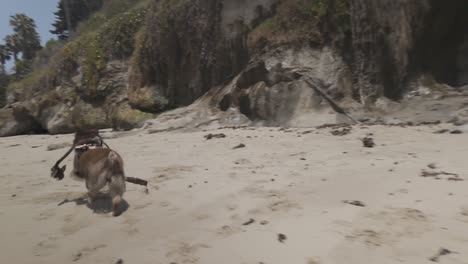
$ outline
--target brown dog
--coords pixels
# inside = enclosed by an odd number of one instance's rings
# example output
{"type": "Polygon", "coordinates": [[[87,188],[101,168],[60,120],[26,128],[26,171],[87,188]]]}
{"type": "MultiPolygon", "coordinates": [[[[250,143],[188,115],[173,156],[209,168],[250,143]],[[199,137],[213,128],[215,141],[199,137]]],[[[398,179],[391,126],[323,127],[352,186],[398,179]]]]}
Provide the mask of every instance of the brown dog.
{"type": "Polygon", "coordinates": [[[85,180],[88,191],[88,195],[92,204],[98,193],[102,188],[108,184],[110,193],[112,200],[112,209],[114,217],[119,215],[119,208],[122,201],[125,190],[125,177],[122,157],[116,152],[108,148],[104,148],[102,139],[97,130],[90,130],[86,131],[77,131],[75,135],[74,145],[75,149],[74,166],[72,173],[71,171],[72,176],[80,178],[85,180]]]}

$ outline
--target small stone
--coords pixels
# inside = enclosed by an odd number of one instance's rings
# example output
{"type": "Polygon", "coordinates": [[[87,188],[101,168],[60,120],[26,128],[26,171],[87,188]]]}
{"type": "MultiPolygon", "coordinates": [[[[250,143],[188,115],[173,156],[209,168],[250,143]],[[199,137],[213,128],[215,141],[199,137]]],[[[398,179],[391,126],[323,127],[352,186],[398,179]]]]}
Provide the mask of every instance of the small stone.
{"type": "Polygon", "coordinates": [[[286,235],[280,233],[279,235],[278,233],[278,240],[279,242],[284,243],[284,242],[287,238],[286,235]]]}
{"type": "Polygon", "coordinates": [[[373,138],[372,138],[368,136],[368,137],[363,138],[362,141],[364,147],[369,148],[373,148],[375,145],[373,138]]]}
{"type": "Polygon", "coordinates": [[[244,223],[242,225],[246,226],[251,224],[255,222],[255,220],[251,218],[252,219],[250,219],[244,223]]]}
{"type": "Polygon", "coordinates": [[[356,200],[345,200],[342,202],[348,204],[361,207],[365,207],[365,204],[363,202],[356,200]]]}
{"type": "Polygon", "coordinates": [[[226,135],[222,133],[216,134],[210,134],[212,133],[209,134],[204,136],[204,139],[205,137],[208,141],[209,140],[213,138],[225,138],[226,136],[226,135]]]}
{"type": "Polygon", "coordinates": [[[233,149],[237,149],[246,147],[246,145],[242,143],[234,147],[233,148],[233,149]]]}

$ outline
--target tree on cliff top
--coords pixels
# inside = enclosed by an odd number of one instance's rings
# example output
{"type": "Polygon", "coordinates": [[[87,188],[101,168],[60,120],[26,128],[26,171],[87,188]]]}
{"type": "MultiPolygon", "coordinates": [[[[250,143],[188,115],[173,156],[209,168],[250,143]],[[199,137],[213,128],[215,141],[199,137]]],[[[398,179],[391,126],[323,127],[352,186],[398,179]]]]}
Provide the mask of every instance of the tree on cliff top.
{"type": "Polygon", "coordinates": [[[13,56],[14,60],[17,61],[18,59],[18,55],[20,51],[19,48],[19,40],[17,35],[13,34],[12,35],[8,35],[4,38],[7,51],[9,53],[13,56]]]}
{"type": "Polygon", "coordinates": [[[0,44],[0,64],[1,68],[0,70],[0,74],[5,74],[5,65],[7,61],[11,59],[10,53],[6,46],[7,45],[0,44]]]}
{"type": "Polygon", "coordinates": [[[58,2],[57,10],[54,14],[56,18],[55,22],[51,25],[55,28],[49,32],[53,34],[57,35],[59,39],[63,40],[68,38],[70,36],[70,32],[74,30],[78,25],[82,21],[89,17],[89,15],[98,10],[102,7],[103,1],[101,0],[62,0],[58,2]]]}
{"type": "Polygon", "coordinates": [[[39,35],[36,30],[36,25],[33,19],[24,14],[17,14],[10,17],[10,25],[14,31],[13,35],[7,36],[6,39],[9,48],[14,55],[16,61],[18,52],[22,52],[22,58],[25,60],[32,60],[34,57],[37,51],[41,49],[40,40],[39,35]]]}

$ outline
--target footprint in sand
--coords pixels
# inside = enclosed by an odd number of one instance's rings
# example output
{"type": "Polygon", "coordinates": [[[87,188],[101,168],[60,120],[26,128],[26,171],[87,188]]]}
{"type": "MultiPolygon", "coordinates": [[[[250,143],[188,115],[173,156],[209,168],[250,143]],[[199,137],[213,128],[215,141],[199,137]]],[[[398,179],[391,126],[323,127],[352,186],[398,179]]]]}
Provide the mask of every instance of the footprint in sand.
{"type": "Polygon", "coordinates": [[[461,208],[458,217],[457,215],[457,220],[465,223],[468,223],[468,206],[466,206],[461,208]]]}
{"type": "Polygon", "coordinates": [[[222,238],[226,238],[232,235],[242,232],[242,229],[239,227],[235,227],[228,225],[224,225],[216,230],[216,234],[222,238]]]}
{"type": "Polygon", "coordinates": [[[203,221],[209,219],[211,216],[207,214],[196,212],[198,213],[195,213],[191,216],[197,221],[203,221]]]}
{"type": "Polygon", "coordinates": [[[162,174],[151,178],[151,182],[158,184],[158,183],[162,183],[171,179],[172,177],[167,176],[169,175],[162,174]]]}
{"type": "Polygon", "coordinates": [[[94,223],[93,219],[89,218],[87,214],[83,214],[75,213],[74,214],[70,214],[65,216],[61,231],[64,236],[68,236],[74,234],[83,229],[90,226],[94,223]]]}
{"type": "Polygon", "coordinates": [[[79,260],[85,257],[90,255],[100,249],[106,247],[106,245],[102,244],[92,247],[87,247],[81,250],[74,254],[72,259],[74,262],[79,260]]]}
{"type": "Polygon", "coordinates": [[[287,212],[292,209],[302,209],[302,208],[298,203],[290,201],[291,200],[285,199],[281,199],[279,200],[270,202],[267,206],[271,211],[275,212],[279,211],[283,212],[287,212]]]}
{"type": "Polygon", "coordinates": [[[182,242],[175,246],[175,249],[172,250],[167,253],[166,256],[168,258],[174,263],[198,263],[199,259],[200,258],[196,256],[197,251],[202,248],[211,248],[208,245],[200,243],[195,244],[191,244],[184,242],[182,242]]]}
{"type": "Polygon", "coordinates": [[[320,264],[321,262],[319,258],[311,258],[307,260],[307,264],[320,264]]]}
{"type": "Polygon", "coordinates": [[[144,209],[145,208],[153,204],[151,203],[153,202],[147,202],[147,203],[136,205],[133,206],[134,210],[144,209]]]}
{"type": "Polygon", "coordinates": [[[34,220],[41,221],[46,220],[56,215],[56,209],[50,209],[43,212],[42,212],[37,216],[33,217],[34,220]]]}
{"type": "Polygon", "coordinates": [[[192,166],[174,165],[172,166],[162,167],[154,168],[153,171],[154,173],[158,173],[162,172],[162,174],[169,174],[167,175],[174,174],[179,174],[185,172],[191,172],[193,171],[193,167],[192,166]]]}
{"type": "Polygon", "coordinates": [[[227,210],[232,211],[236,210],[236,208],[237,210],[239,206],[236,204],[229,204],[226,206],[227,210]]]}
{"type": "Polygon", "coordinates": [[[270,201],[267,206],[267,208],[274,212],[280,211],[282,212],[286,212],[292,209],[302,209],[302,207],[299,203],[289,200],[285,191],[271,190],[266,192],[265,197],[266,198],[270,200],[270,201]]]}
{"type": "Polygon", "coordinates": [[[123,223],[125,224],[125,228],[124,229],[127,233],[129,236],[133,235],[137,233],[139,233],[139,229],[137,227],[138,222],[140,222],[137,219],[130,216],[125,216],[125,219],[123,223]]]}
{"type": "Polygon", "coordinates": [[[45,240],[43,240],[39,242],[35,245],[33,249],[35,257],[36,256],[47,256],[51,255],[55,253],[58,247],[58,245],[56,243],[57,237],[52,237],[54,236],[50,237],[49,237],[45,240]]]}
{"type": "Polygon", "coordinates": [[[422,211],[410,208],[390,208],[390,209],[374,213],[367,214],[363,220],[359,222],[360,227],[356,228],[351,234],[346,236],[347,239],[351,241],[363,243],[370,247],[379,247],[385,245],[394,244],[402,238],[416,238],[431,230],[430,220],[422,211]]]}
{"type": "Polygon", "coordinates": [[[228,172],[228,177],[232,179],[237,179],[238,178],[237,175],[239,175],[235,172],[230,172],[229,174],[228,172]]]}
{"type": "Polygon", "coordinates": [[[302,209],[302,206],[298,203],[290,200],[287,196],[286,192],[279,190],[267,190],[262,186],[248,186],[241,192],[247,193],[256,197],[263,198],[268,200],[267,204],[265,207],[274,212],[287,212],[292,209],[302,209]]]}
{"type": "Polygon", "coordinates": [[[172,205],[170,202],[164,201],[160,203],[160,206],[164,208],[170,212],[173,212],[174,213],[179,211],[181,209],[177,207],[172,205]]]}

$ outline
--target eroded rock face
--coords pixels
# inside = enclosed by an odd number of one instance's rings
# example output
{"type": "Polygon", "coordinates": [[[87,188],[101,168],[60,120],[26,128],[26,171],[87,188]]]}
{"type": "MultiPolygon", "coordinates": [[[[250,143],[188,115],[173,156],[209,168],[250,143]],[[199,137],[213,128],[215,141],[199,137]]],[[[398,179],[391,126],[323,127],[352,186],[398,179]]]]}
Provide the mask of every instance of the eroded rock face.
{"type": "Polygon", "coordinates": [[[139,63],[134,66],[131,76],[129,98],[132,105],[141,109],[155,111],[160,111],[166,108],[189,104],[212,88],[239,73],[247,63],[249,59],[247,47],[247,34],[250,26],[257,17],[261,15],[257,10],[270,9],[274,1],[269,0],[255,1],[215,0],[197,0],[193,1],[184,1],[179,5],[168,6],[156,0],[148,18],[142,47],[136,51],[136,58],[139,63]]]}
{"type": "Polygon", "coordinates": [[[409,81],[422,73],[433,75],[437,81],[455,86],[463,85],[468,75],[467,69],[468,59],[466,45],[467,30],[465,25],[468,21],[468,2],[461,0],[445,2],[434,0],[382,0],[374,1],[359,0],[350,2],[351,10],[352,34],[353,70],[355,77],[355,89],[358,90],[361,102],[368,105],[373,103],[378,97],[385,96],[391,99],[401,99],[409,81]]]}
{"type": "Polygon", "coordinates": [[[410,57],[420,33],[424,28],[424,20],[430,9],[428,0],[385,0],[373,1],[360,0],[350,1],[351,7],[352,35],[352,45],[354,56],[354,72],[361,102],[365,104],[372,104],[379,97],[384,95],[393,99],[398,99],[401,95],[407,75],[410,69],[410,57]]]}

